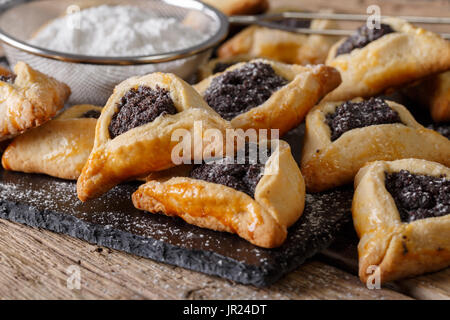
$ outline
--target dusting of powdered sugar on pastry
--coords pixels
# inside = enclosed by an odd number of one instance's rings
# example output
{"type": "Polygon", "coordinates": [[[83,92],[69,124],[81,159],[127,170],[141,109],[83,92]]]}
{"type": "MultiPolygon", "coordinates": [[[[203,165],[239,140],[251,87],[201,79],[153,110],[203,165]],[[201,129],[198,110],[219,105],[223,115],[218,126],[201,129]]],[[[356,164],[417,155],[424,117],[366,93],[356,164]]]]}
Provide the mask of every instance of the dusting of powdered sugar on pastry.
{"type": "Polygon", "coordinates": [[[40,29],[29,42],[34,45],[57,51],[75,54],[98,56],[135,56],[157,54],[184,49],[202,42],[209,36],[205,33],[194,29],[171,17],[158,17],[153,13],[134,6],[114,6],[102,5],[97,7],[88,8],[73,14],[64,16],[51,21],[40,29]]]}

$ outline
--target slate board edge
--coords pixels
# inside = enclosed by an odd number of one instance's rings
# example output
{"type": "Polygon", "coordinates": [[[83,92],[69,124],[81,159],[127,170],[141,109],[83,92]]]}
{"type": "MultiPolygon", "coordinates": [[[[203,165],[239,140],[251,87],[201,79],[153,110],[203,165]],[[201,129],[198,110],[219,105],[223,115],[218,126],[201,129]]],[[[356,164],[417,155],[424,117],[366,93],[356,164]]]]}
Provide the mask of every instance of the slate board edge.
{"type": "Polygon", "coordinates": [[[41,228],[51,231],[64,234],[84,240],[90,243],[107,247],[157,261],[216,276],[222,277],[235,282],[258,287],[265,287],[272,284],[288,273],[302,264],[316,253],[324,249],[330,245],[334,237],[326,238],[309,254],[298,256],[290,261],[289,265],[281,273],[279,268],[257,268],[229,258],[210,251],[191,250],[172,245],[152,238],[147,238],[104,226],[98,225],[83,221],[72,216],[51,211],[40,211],[30,206],[10,201],[0,201],[0,218],[37,228],[41,228]]]}
{"type": "MultiPolygon", "coordinates": [[[[32,207],[25,205],[8,201],[0,201],[0,218],[30,226],[68,235],[84,240],[90,243],[122,251],[158,261],[200,272],[221,277],[244,284],[254,285],[258,287],[268,286],[285,274],[274,274],[273,270],[262,270],[253,266],[250,266],[212,252],[186,249],[157,240],[147,238],[104,226],[96,225],[83,221],[72,216],[50,211],[39,211],[32,207]]],[[[296,262],[296,266],[300,265],[305,259],[296,262]]]]}

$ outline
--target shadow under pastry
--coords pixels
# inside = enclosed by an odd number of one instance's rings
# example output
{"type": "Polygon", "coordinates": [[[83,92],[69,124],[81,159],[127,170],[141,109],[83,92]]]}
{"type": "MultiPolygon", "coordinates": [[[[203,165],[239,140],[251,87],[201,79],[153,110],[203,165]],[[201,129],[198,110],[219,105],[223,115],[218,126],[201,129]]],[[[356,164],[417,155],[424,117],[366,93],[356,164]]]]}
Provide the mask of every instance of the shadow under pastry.
{"type": "Polygon", "coordinates": [[[450,122],[450,71],[434,75],[433,75],[419,82],[404,89],[402,92],[415,101],[417,101],[423,106],[428,108],[433,121],[438,123],[445,122],[450,122]]]}

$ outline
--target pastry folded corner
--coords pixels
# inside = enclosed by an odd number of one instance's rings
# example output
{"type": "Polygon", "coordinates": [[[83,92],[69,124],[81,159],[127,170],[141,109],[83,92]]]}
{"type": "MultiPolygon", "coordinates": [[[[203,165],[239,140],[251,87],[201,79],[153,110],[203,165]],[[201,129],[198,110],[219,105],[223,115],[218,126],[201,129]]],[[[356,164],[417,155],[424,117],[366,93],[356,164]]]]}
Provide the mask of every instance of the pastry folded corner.
{"type": "Polygon", "coordinates": [[[70,89],[67,85],[32,68],[24,62],[18,62],[14,68],[15,79],[13,83],[8,83],[0,81],[0,140],[4,140],[9,139],[22,133],[27,130],[41,125],[55,116],[57,112],[63,107],[70,94],[70,89]]]}

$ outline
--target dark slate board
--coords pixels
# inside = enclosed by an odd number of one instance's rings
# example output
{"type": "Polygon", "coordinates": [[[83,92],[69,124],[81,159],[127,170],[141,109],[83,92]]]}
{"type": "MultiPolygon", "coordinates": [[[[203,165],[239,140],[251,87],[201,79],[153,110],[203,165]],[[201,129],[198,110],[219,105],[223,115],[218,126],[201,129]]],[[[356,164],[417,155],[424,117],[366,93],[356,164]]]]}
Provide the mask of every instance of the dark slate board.
{"type": "Polygon", "coordinates": [[[298,222],[290,228],[287,241],[278,249],[261,249],[235,235],[203,229],[187,224],[180,219],[142,212],[133,207],[130,198],[139,185],[134,183],[118,186],[102,197],[82,204],[76,197],[76,183],[38,175],[1,171],[0,172],[0,217],[9,220],[70,235],[92,243],[120,250],[155,260],[222,277],[238,282],[258,286],[269,285],[316,253],[331,244],[339,230],[349,221],[352,190],[347,188],[317,195],[307,195],[306,210],[298,222]]]}
{"type": "MultiPolygon", "coordinates": [[[[131,201],[131,195],[138,187],[138,183],[123,184],[118,186],[100,198],[83,203],[78,200],[76,193],[76,183],[37,174],[27,174],[0,170],[0,217],[9,220],[70,235],[93,243],[197,271],[226,278],[233,281],[258,286],[267,286],[274,282],[285,274],[301,265],[305,260],[329,246],[340,231],[351,220],[352,187],[347,187],[320,194],[307,195],[305,210],[298,222],[289,229],[287,241],[280,247],[275,249],[265,249],[257,247],[235,235],[200,228],[186,223],[180,219],[140,211],[134,208],[131,201]]],[[[304,126],[300,126],[287,134],[284,139],[290,142],[293,154],[299,161],[304,126]]]]}

